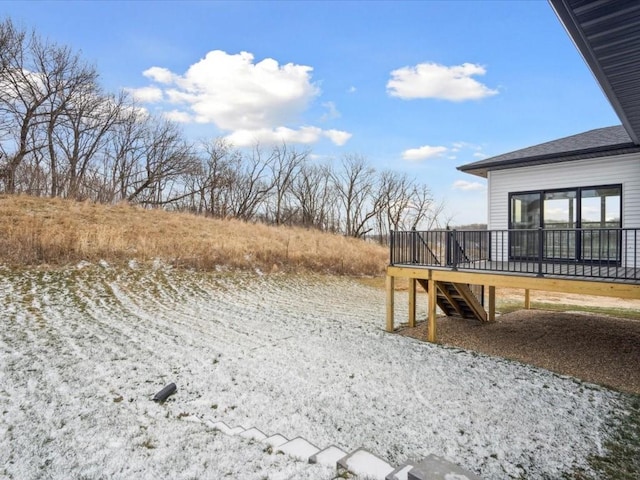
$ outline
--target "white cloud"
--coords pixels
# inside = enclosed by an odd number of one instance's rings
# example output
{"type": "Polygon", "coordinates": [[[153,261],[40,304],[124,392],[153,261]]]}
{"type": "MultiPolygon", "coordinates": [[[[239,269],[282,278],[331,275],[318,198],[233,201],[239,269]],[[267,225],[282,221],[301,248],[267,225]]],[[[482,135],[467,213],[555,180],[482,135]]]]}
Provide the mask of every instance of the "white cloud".
{"type": "Polygon", "coordinates": [[[341,146],[345,144],[352,136],[352,134],[344,131],[335,130],[334,128],[330,130],[323,131],[323,135],[328,138],[336,145],[341,146]]]}
{"type": "Polygon", "coordinates": [[[410,161],[419,161],[431,158],[444,158],[448,160],[455,160],[461,157],[467,158],[470,155],[478,159],[488,158],[486,154],[481,151],[483,147],[467,142],[457,141],[451,143],[450,146],[434,146],[426,145],[418,148],[408,149],[402,152],[402,159],[410,161]]]}
{"type": "Polygon", "coordinates": [[[404,67],[391,72],[391,78],[387,84],[387,90],[390,95],[404,99],[425,98],[434,98],[455,101],[459,101],[479,99],[497,94],[498,91],[489,88],[471,77],[478,75],[483,75],[487,72],[483,66],[469,63],[450,67],[433,63],[422,63],[412,67],[404,67]]]}
{"type": "MultiPolygon", "coordinates": [[[[189,67],[184,74],[177,74],[165,68],[154,66],[144,71],[143,75],[162,87],[150,86],[140,90],[148,95],[148,101],[155,101],[159,97],[175,107],[164,116],[182,122],[213,123],[220,129],[227,132],[236,145],[246,144],[248,138],[264,142],[271,140],[301,143],[312,143],[326,137],[338,145],[344,144],[350,137],[350,133],[331,130],[324,130],[311,126],[294,126],[312,101],[320,95],[320,89],[311,80],[312,67],[290,63],[281,65],[270,57],[254,63],[254,56],[248,52],[229,54],[218,49],[207,53],[205,57],[189,67]]],[[[336,118],[339,114],[333,102],[327,102],[322,105],[328,110],[326,119],[336,118]]]]}
{"type": "Polygon", "coordinates": [[[402,154],[402,159],[410,161],[418,161],[430,158],[438,157],[448,150],[446,147],[440,146],[432,146],[426,145],[418,148],[409,149],[405,150],[402,154]]]}
{"type": "Polygon", "coordinates": [[[348,93],[354,93],[358,90],[357,89],[355,86],[351,86],[350,88],[349,86],[348,93]]]}
{"type": "Polygon", "coordinates": [[[149,112],[146,108],[135,105],[127,105],[129,106],[124,106],[124,110],[127,114],[131,114],[136,115],[138,119],[143,120],[148,118],[149,116],[149,112]]]}
{"type": "Polygon", "coordinates": [[[167,119],[179,123],[190,123],[192,120],[191,116],[187,113],[182,111],[176,110],[165,112],[164,117],[167,119]]]}
{"type": "Polygon", "coordinates": [[[325,114],[322,115],[321,120],[325,121],[328,120],[332,119],[339,118],[341,115],[336,106],[334,102],[330,101],[322,104],[323,107],[327,110],[325,114]]]}
{"type": "Polygon", "coordinates": [[[136,88],[124,89],[132,95],[133,99],[140,102],[149,103],[153,103],[157,102],[162,101],[163,97],[163,93],[161,89],[153,86],[147,86],[149,87],[136,88]]]}
{"type": "Polygon", "coordinates": [[[251,130],[243,129],[234,131],[225,138],[237,147],[251,146],[257,143],[265,144],[272,143],[279,143],[283,142],[288,143],[311,144],[318,142],[322,137],[327,138],[337,145],[341,146],[352,136],[349,133],[336,130],[323,130],[317,127],[311,126],[305,126],[298,129],[293,129],[286,127],[279,127],[272,129],[267,128],[251,130]]]}
{"type": "Polygon", "coordinates": [[[453,190],[474,191],[478,191],[483,190],[486,188],[484,184],[479,182],[471,182],[463,180],[456,180],[453,184],[453,190]]]}
{"type": "Polygon", "coordinates": [[[458,141],[453,143],[452,144],[452,150],[457,152],[463,149],[469,149],[479,151],[482,147],[469,143],[469,142],[458,141]]]}
{"type": "Polygon", "coordinates": [[[153,80],[159,83],[168,84],[172,83],[179,78],[166,68],[158,67],[151,67],[143,72],[144,76],[153,80]]]}

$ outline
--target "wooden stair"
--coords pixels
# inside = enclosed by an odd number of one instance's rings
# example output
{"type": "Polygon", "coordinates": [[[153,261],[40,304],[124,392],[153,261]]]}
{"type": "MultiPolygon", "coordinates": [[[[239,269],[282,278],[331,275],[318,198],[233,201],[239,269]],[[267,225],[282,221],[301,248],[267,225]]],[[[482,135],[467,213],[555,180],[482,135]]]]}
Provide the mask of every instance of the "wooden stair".
{"type": "MultiPolygon", "coordinates": [[[[468,284],[450,282],[436,281],[435,283],[437,290],[436,299],[438,307],[448,316],[458,316],[463,318],[476,319],[484,322],[488,321],[488,315],[484,308],[468,284]]],[[[428,292],[428,281],[423,279],[418,279],[419,284],[428,292]]]]}

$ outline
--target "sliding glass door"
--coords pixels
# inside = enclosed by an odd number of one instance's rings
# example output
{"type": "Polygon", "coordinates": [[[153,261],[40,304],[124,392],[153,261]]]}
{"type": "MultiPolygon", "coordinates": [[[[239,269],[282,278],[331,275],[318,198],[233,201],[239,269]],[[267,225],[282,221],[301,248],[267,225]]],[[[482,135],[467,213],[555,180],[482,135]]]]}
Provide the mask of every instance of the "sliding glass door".
{"type": "Polygon", "coordinates": [[[515,259],[537,259],[539,254],[540,240],[538,229],[542,227],[545,233],[542,239],[543,258],[552,261],[620,261],[621,185],[614,186],[591,187],[510,194],[509,212],[510,244],[510,258],[515,259]]]}

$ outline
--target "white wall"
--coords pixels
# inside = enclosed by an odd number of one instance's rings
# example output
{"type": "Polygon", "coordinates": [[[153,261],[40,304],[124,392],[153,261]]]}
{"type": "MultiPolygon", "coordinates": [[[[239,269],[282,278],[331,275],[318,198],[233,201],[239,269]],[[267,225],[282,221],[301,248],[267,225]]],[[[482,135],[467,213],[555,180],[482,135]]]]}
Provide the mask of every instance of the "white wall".
{"type": "MultiPolygon", "coordinates": [[[[629,154],[615,157],[607,157],[551,164],[490,171],[488,175],[488,228],[494,230],[507,230],[509,225],[509,193],[550,189],[558,189],[617,184],[622,184],[622,228],[640,228],[640,154],[629,154]]],[[[640,257],[640,238],[623,247],[623,256],[632,261],[631,256],[636,254],[640,257]]],[[[493,259],[507,260],[506,243],[501,247],[493,244],[493,259]]],[[[628,262],[623,257],[623,265],[628,262]]]]}
{"type": "Polygon", "coordinates": [[[617,184],[622,184],[622,207],[623,213],[622,228],[640,228],[640,154],[630,154],[622,156],[601,158],[492,171],[488,175],[488,198],[489,202],[488,229],[507,229],[509,224],[508,211],[509,193],[537,190],[570,188],[617,184]]]}

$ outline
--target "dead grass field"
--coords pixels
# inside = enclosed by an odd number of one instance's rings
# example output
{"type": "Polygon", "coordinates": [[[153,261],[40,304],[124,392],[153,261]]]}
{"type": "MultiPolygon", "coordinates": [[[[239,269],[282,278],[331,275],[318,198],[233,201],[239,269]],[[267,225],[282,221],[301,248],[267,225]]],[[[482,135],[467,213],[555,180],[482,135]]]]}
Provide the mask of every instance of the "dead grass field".
{"type": "Polygon", "coordinates": [[[388,257],[387,249],[378,245],[351,238],[302,228],[277,227],[232,220],[211,219],[186,213],[167,212],[162,210],[147,210],[124,204],[110,206],[86,202],[24,196],[0,195],[0,262],[10,266],[58,266],[83,261],[93,262],[103,260],[113,263],[126,262],[133,259],[143,262],[159,259],[171,265],[202,270],[225,268],[263,271],[316,272],[346,275],[378,275],[383,273],[388,257]]]}

